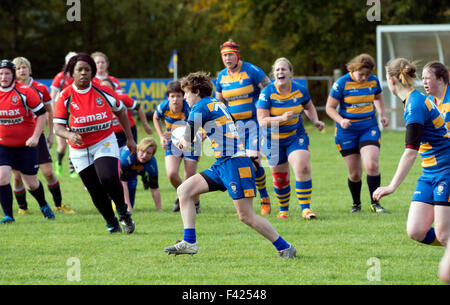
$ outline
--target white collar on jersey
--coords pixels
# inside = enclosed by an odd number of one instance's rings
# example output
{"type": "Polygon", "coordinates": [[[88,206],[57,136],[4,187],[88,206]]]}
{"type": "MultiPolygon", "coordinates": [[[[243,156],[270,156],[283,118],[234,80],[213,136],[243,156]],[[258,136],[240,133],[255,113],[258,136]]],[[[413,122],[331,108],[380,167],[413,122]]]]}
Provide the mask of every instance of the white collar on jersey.
{"type": "Polygon", "coordinates": [[[32,85],[32,84],[34,80],[31,76],[30,79],[30,80],[28,84],[24,86],[29,87],[32,85]]]}
{"type": "Polygon", "coordinates": [[[92,82],[90,82],[89,87],[85,89],[83,89],[81,90],[76,87],[75,83],[72,83],[72,86],[75,91],[80,94],[84,94],[89,93],[87,92],[91,89],[92,85],[92,82]]]}
{"type": "Polygon", "coordinates": [[[3,92],[9,92],[13,89],[15,85],[15,81],[13,81],[10,87],[6,88],[0,87],[0,91],[3,92]]]}
{"type": "Polygon", "coordinates": [[[97,74],[96,75],[97,78],[101,80],[105,79],[109,77],[108,73],[107,72],[104,76],[97,74]]]}

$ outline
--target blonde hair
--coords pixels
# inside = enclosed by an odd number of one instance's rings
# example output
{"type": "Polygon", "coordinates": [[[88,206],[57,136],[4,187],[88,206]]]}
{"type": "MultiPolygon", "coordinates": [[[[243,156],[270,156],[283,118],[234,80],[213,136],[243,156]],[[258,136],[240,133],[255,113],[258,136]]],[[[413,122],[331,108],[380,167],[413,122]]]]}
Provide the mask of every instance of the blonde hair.
{"type": "Polygon", "coordinates": [[[29,60],[27,58],[23,57],[15,57],[12,62],[16,67],[16,70],[20,65],[25,64],[28,68],[31,76],[32,73],[31,64],[29,60]]]}
{"type": "Polygon", "coordinates": [[[414,80],[417,78],[416,73],[416,69],[415,62],[411,63],[407,59],[403,58],[397,58],[389,61],[386,65],[386,71],[389,76],[397,78],[400,82],[402,86],[407,87],[412,87],[414,84],[414,80]]]}
{"type": "Polygon", "coordinates": [[[105,60],[108,66],[109,66],[109,60],[107,56],[105,56],[107,55],[99,51],[95,51],[97,52],[93,52],[91,55],[91,56],[95,61],[95,57],[101,56],[104,57],[105,60]]]}
{"type": "Polygon", "coordinates": [[[275,68],[275,67],[278,63],[283,61],[287,63],[290,71],[292,74],[292,75],[294,74],[293,67],[292,63],[286,58],[285,57],[281,57],[277,59],[276,59],[273,65],[272,66],[271,75],[274,76],[275,68]]]}
{"type": "Polygon", "coordinates": [[[137,146],[137,150],[139,151],[143,151],[146,150],[151,147],[154,149],[153,156],[156,152],[157,148],[156,142],[153,138],[149,137],[146,137],[141,140],[137,146]]]}
{"type": "Polygon", "coordinates": [[[362,70],[360,69],[366,68],[370,70],[371,71],[373,70],[375,66],[375,62],[372,56],[368,54],[363,53],[355,57],[348,62],[346,66],[348,71],[352,72],[362,70]]]}

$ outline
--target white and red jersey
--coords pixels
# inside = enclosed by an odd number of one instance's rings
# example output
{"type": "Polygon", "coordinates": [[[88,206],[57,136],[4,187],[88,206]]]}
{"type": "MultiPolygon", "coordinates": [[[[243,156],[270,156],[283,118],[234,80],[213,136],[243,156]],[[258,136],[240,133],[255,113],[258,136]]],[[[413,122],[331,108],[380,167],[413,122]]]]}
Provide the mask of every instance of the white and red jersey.
{"type": "Polygon", "coordinates": [[[33,135],[35,128],[35,124],[34,113],[44,108],[44,106],[39,95],[33,90],[17,82],[13,82],[10,88],[0,88],[0,145],[11,147],[23,147],[28,139],[33,135]]]}
{"type": "Polygon", "coordinates": [[[107,78],[109,78],[113,83],[115,88],[114,90],[118,93],[122,93],[122,88],[121,88],[119,80],[116,78],[107,74],[105,76],[101,76],[97,74],[92,80],[93,83],[99,85],[100,85],[101,81],[107,78]]]}
{"type": "Polygon", "coordinates": [[[70,131],[80,134],[82,138],[82,146],[74,146],[69,140],[68,142],[72,148],[77,149],[85,148],[95,144],[113,133],[112,124],[113,115],[112,111],[118,111],[122,109],[123,105],[116,94],[111,88],[91,83],[88,89],[80,90],[73,84],[62,91],[58,97],[55,104],[54,117],[53,122],[67,126],[70,131]]]}
{"type": "MultiPolygon", "coordinates": [[[[136,126],[135,125],[135,121],[132,113],[131,110],[135,109],[138,104],[137,103],[137,102],[127,95],[125,94],[118,94],[118,97],[126,108],[127,110],[127,114],[129,121],[130,127],[136,126]]],[[[118,133],[123,131],[123,130],[122,126],[121,126],[117,116],[113,114],[113,127],[114,133],[118,133]]]]}
{"type": "Polygon", "coordinates": [[[73,83],[73,78],[72,78],[64,73],[64,71],[62,71],[58,73],[54,78],[51,85],[51,88],[56,90],[56,91],[60,92],[69,86],[73,83]]]}

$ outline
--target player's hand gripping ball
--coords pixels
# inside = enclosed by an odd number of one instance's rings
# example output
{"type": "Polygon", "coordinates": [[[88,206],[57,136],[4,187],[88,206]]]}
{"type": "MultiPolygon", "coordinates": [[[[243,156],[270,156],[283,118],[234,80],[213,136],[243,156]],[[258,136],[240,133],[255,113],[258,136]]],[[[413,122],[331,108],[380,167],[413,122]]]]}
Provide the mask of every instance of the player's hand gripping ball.
{"type": "Polygon", "coordinates": [[[201,141],[201,137],[198,133],[195,135],[193,143],[191,144],[181,140],[184,136],[186,128],[184,125],[183,127],[179,127],[172,131],[171,135],[171,139],[174,145],[180,149],[184,152],[193,152],[195,148],[195,145],[197,145],[202,142],[201,141]],[[184,144],[189,144],[187,145],[182,145],[184,144]]]}

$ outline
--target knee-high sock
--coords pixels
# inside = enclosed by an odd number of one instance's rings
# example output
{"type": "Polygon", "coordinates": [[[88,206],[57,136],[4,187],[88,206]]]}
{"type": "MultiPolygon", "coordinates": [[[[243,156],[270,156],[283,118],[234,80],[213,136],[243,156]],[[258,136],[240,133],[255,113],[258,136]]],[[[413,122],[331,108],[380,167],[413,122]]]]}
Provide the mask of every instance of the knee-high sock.
{"type": "Polygon", "coordinates": [[[361,180],[357,182],[352,182],[349,178],[348,180],[348,186],[353,200],[353,204],[356,205],[360,205],[361,203],[360,196],[361,192],[362,184],[361,180]]]}
{"type": "Polygon", "coordinates": [[[280,210],[281,211],[288,211],[289,209],[290,193],[290,183],[288,175],[288,171],[283,173],[273,173],[273,181],[274,189],[280,210]]]}
{"type": "Polygon", "coordinates": [[[377,203],[377,201],[374,201],[372,197],[374,191],[380,186],[381,182],[381,175],[373,176],[367,175],[367,182],[370,194],[370,199],[372,204],[377,203]]]}
{"type": "Polygon", "coordinates": [[[255,178],[256,186],[260,194],[260,198],[265,198],[269,197],[269,196],[266,189],[266,176],[265,171],[263,167],[259,167],[259,168],[255,173],[255,178]]]}
{"type": "Polygon", "coordinates": [[[54,202],[54,203],[56,207],[60,207],[62,202],[62,196],[60,186],[58,178],[55,182],[51,183],[47,183],[47,186],[49,190],[52,195],[54,202]]]}
{"type": "Polygon", "coordinates": [[[26,191],[24,186],[21,186],[23,187],[17,189],[13,189],[14,197],[15,197],[17,202],[20,209],[26,210],[27,208],[26,191]]]}
{"type": "Polygon", "coordinates": [[[47,205],[47,202],[46,202],[44,189],[41,182],[39,180],[39,185],[37,189],[33,190],[29,190],[30,194],[36,199],[40,207],[47,205]]]}
{"type": "Polygon", "coordinates": [[[8,184],[6,185],[0,186],[0,202],[2,207],[3,213],[4,211],[5,216],[9,216],[13,218],[13,207],[12,209],[13,198],[11,186],[12,185],[8,184]]]}
{"type": "Polygon", "coordinates": [[[312,193],[312,180],[307,180],[309,181],[296,181],[296,191],[298,202],[300,205],[302,210],[306,208],[310,208],[311,199],[312,193]]]}

